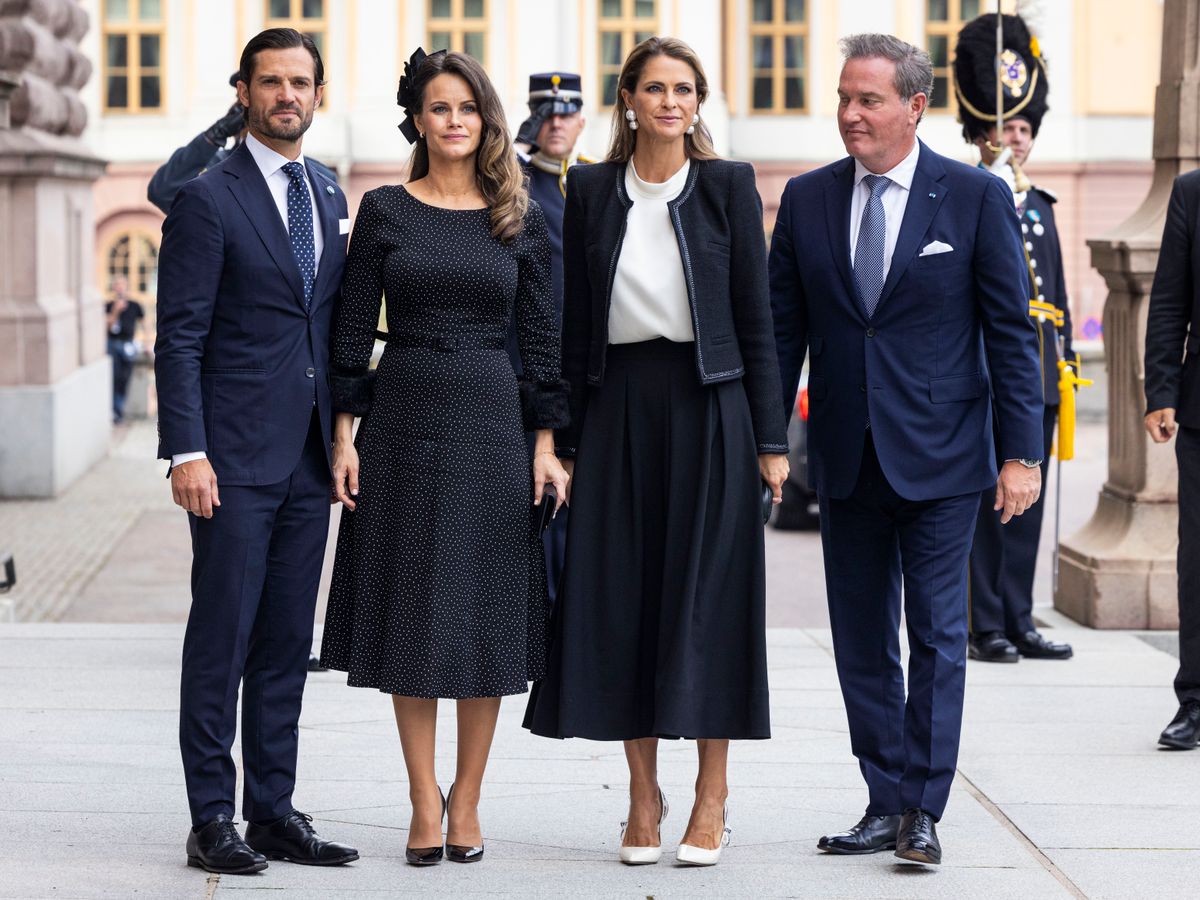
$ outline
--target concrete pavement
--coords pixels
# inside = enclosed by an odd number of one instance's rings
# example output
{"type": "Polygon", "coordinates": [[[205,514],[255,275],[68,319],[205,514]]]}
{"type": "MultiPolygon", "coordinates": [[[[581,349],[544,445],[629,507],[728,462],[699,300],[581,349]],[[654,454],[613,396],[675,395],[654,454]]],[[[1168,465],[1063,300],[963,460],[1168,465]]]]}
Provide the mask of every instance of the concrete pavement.
{"type": "MultiPolygon", "coordinates": [[[[582,741],[557,742],[531,737],[519,727],[524,697],[505,701],[481,809],[488,854],[482,865],[415,870],[402,863],[408,815],[403,765],[386,696],[348,688],[338,672],[311,676],[303,715],[298,806],[314,815],[323,834],[358,845],[364,859],[344,870],[316,870],[277,863],[258,877],[210,877],[183,865],[187,817],[176,740],[179,647],[187,604],[187,528],[170,504],[160,464],[153,463],[153,428],[143,423],[119,433],[112,457],[55,502],[0,503],[0,542],[17,551],[20,584],[15,595],[22,618],[60,621],[0,626],[0,898],[97,897],[212,898],[251,890],[289,897],[385,897],[415,894],[482,896],[945,897],[1191,897],[1200,863],[1200,833],[1195,826],[1200,787],[1200,753],[1158,752],[1153,742],[1174,709],[1172,635],[1096,632],[1081,628],[1050,611],[1048,557],[1042,556],[1038,616],[1056,637],[1074,643],[1077,657],[1068,663],[1024,661],[1014,667],[970,663],[960,772],[941,832],[946,863],[936,870],[900,864],[891,855],[846,859],[816,853],[818,835],[853,824],[866,801],[849,743],[827,630],[818,536],[810,533],[767,533],[773,740],[734,745],[731,767],[731,845],[716,870],[679,870],[668,862],[688,817],[696,757],[690,742],[664,743],[661,780],[673,807],[664,829],[665,860],[656,867],[628,869],[615,862],[619,823],[625,814],[626,775],[621,747],[582,741]]],[[[1070,533],[1089,518],[1104,471],[1103,433],[1094,428],[1064,479],[1064,533],[1070,533]]],[[[453,773],[453,704],[443,703],[439,741],[440,772],[447,787],[453,773]]]]}

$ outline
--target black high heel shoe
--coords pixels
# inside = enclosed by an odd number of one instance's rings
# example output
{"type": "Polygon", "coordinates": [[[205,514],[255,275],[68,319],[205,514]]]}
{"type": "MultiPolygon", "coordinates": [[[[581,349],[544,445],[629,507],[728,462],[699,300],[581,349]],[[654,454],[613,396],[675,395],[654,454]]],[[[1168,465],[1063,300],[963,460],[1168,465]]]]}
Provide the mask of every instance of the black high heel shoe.
{"type": "MultiPolygon", "coordinates": [[[[439,846],[424,848],[405,848],[405,856],[408,864],[416,866],[429,866],[438,864],[443,858],[443,846],[439,846]]],[[[441,794],[439,787],[443,808],[441,817],[442,821],[446,818],[448,805],[447,797],[441,794]]]]}
{"type": "MultiPolygon", "coordinates": [[[[462,863],[471,863],[480,861],[484,854],[484,845],[474,846],[455,845],[447,842],[445,849],[446,858],[453,862],[462,863]]],[[[453,794],[454,785],[452,784],[448,794],[446,803],[447,809],[453,794]]]]}

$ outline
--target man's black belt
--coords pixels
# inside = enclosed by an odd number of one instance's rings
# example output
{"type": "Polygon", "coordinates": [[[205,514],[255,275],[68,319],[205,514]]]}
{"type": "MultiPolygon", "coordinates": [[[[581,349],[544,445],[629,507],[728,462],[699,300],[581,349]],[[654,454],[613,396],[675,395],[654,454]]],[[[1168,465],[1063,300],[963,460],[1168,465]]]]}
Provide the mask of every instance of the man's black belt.
{"type": "Polygon", "coordinates": [[[504,350],[507,345],[507,336],[500,334],[448,334],[392,333],[376,330],[375,339],[393,346],[433,350],[443,352],[453,352],[461,350],[504,350]]]}

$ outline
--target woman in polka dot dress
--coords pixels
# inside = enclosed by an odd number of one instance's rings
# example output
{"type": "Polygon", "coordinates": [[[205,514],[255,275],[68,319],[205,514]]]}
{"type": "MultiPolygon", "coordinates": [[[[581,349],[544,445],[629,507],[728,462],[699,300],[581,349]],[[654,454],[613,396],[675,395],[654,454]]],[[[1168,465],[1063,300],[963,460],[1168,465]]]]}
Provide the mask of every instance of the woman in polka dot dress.
{"type": "Polygon", "coordinates": [[[322,663],[348,673],[348,684],[390,693],[408,773],[412,814],[406,858],[417,865],[442,859],[442,815],[447,812],[446,855],[457,862],[477,861],[483,846],[476,804],[502,696],[524,692],[545,670],[548,611],[540,538],[531,522],[531,506],[552,482],[565,500],[568,477],[553,453],[552,429],[567,424],[566,385],[560,381],[559,338],[550,283],[550,252],[542,210],[528,199],[497,94],[479,64],[465,55],[441,52],[428,57],[418,49],[406,69],[399,97],[408,114],[401,129],[415,145],[410,181],[369,191],[360,204],[349,251],[334,342],[335,492],[344,505],[322,644],[322,663]],[[437,698],[457,699],[457,776],[447,810],[434,771],[437,698]],[[368,368],[382,296],[386,295],[388,340],[371,389],[368,368]],[[504,346],[515,306],[524,376],[518,383],[504,346]],[[525,428],[538,432],[532,467],[524,435],[525,428]],[[353,442],[350,434],[356,414],[364,418],[353,442]]]}

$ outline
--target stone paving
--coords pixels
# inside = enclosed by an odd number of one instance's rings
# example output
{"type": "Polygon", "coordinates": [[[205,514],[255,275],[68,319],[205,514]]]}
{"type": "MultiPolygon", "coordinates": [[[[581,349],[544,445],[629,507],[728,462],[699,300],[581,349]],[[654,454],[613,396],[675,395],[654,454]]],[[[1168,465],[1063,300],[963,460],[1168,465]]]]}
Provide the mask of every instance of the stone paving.
{"type": "MultiPolygon", "coordinates": [[[[481,807],[487,854],[480,865],[413,869],[402,862],[408,817],[404,772],[389,702],[375,691],[349,689],[338,672],[311,675],[304,707],[297,806],[315,815],[322,834],[357,845],[364,857],[344,870],[321,870],[276,863],[258,877],[210,877],[183,864],[187,816],[176,742],[178,657],[182,631],[179,625],[26,624],[0,626],[0,898],[191,898],[277,896],[292,898],[439,896],[1014,898],[1192,898],[1200,865],[1200,831],[1195,826],[1200,784],[1200,753],[1159,752],[1153,742],[1171,711],[1175,659],[1128,634],[1093,632],[1056,620],[1056,635],[1072,640],[1079,656],[1068,664],[1025,660],[1016,666],[969,665],[967,711],[959,773],[941,832],[946,862],[936,869],[902,864],[889,854],[860,858],[829,858],[814,850],[818,835],[853,823],[866,801],[849,745],[827,630],[774,628],[769,633],[773,739],[734,745],[731,767],[731,845],[714,870],[679,869],[670,862],[690,805],[696,753],[689,742],[662,745],[662,783],[673,806],[662,833],[667,855],[656,867],[625,868],[615,860],[627,778],[620,745],[534,738],[518,727],[525,698],[505,700],[481,807]]],[[[443,703],[438,742],[439,771],[447,788],[453,773],[453,710],[443,703]]]]}

